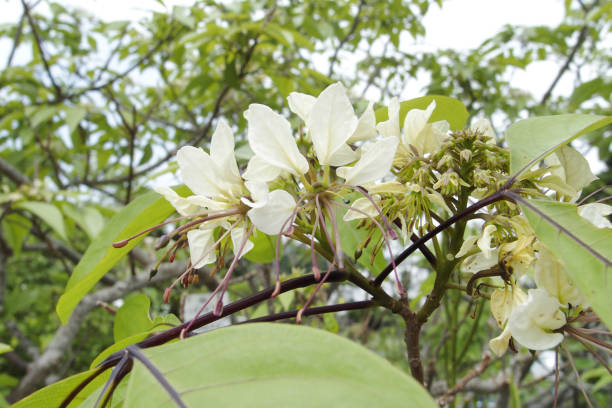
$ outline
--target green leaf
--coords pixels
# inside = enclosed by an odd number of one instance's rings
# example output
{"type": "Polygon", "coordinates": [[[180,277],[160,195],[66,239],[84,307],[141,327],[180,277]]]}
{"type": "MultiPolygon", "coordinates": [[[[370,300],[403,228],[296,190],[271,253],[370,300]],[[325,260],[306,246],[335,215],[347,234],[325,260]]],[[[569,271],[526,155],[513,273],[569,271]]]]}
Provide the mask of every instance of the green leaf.
{"type": "Polygon", "coordinates": [[[90,370],[97,366],[109,356],[116,352],[121,350],[125,348],[130,345],[137,343],[147,338],[151,333],[156,331],[145,332],[136,334],[122,339],[111,345],[102,351],[92,362],[90,366],[90,370]]]}
{"type": "Polygon", "coordinates": [[[66,119],[66,123],[69,129],[69,133],[73,132],[81,121],[85,116],[87,112],[85,108],[77,106],[71,106],[65,108],[66,119]]]}
{"type": "Polygon", "coordinates": [[[606,228],[597,228],[577,213],[577,207],[573,204],[542,200],[526,200],[521,206],[538,238],[558,258],[564,262],[566,270],[572,280],[587,300],[589,304],[608,328],[612,330],[612,296],[610,296],[610,286],[612,282],[612,253],[612,229],[606,228]],[[560,230],[559,226],[572,235],[560,230]]]}
{"type": "Polygon", "coordinates": [[[69,203],[63,203],[62,208],[63,213],[74,221],[88,236],[92,240],[96,238],[104,228],[105,222],[104,218],[100,212],[94,207],[87,207],[80,209],[78,209],[73,205],[69,203]]]}
{"type": "Polygon", "coordinates": [[[0,343],[0,354],[4,354],[5,353],[13,350],[10,346],[4,343],[0,343]]]}
{"type": "MultiPolygon", "coordinates": [[[[96,370],[90,370],[72,376],[53,384],[43,388],[33,393],[11,406],[11,408],[30,408],[53,407],[58,407],[62,402],[72,391],[81,382],[96,370]]],[[[95,379],[82,390],[67,408],[74,408],[79,407],[84,400],[94,391],[98,389],[108,378],[110,370],[95,379]]]]}
{"type": "Polygon", "coordinates": [[[67,235],[62,214],[55,205],[44,202],[26,201],[28,202],[20,202],[15,204],[15,207],[26,210],[40,218],[54,230],[59,236],[65,240],[67,240],[67,235]]]}
{"type": "MultiPolygon", "coordinates": [[[[281,407],[346,407],[365,406],[388,407],[405,406],[408,400],[411,407],[438,407],[426,391],[414,380],[382,358],[356,343],[325,331],[301,326],[277,324],[250,324],[221,329],[155,348],[142,351],[162,373],[188,406],[281,407]]],[[[175,407],[166,391],[140,362],[135,361],[125,396],[125,407],[175,407]]]]}
{"type": "MultiPolygon", "coordinates": [[[[250,239],[254,246],[244,257],[251,262],[262,263],[269,263],[274,261],[275,257],[275,251],[277,236],[270,236],[259,231],[258,233],[250,238],[250,239]]],[[[283,252],[280,250],[279,255],[283,252]]]]}
{"type": "Polygon", "coordinates": [[[150,300],[146,295],[141,294],[137,294],[126,299],[124,304],[118,310],[115,316],[113,331],[115,342],[117,342],[132,335],[148,331],[152,328],[153,323],[149,316],[150,300]]]}
{"type": "Polygon", "coordinates": [[[30,220],[17,213],[10,213],[2,219],[2,230],[4,238],[13,251],[13,255],[17,256],[20,254],[25,236],[29,233],[31,226],[30,220]]]}
{"type": "MultiPolygon", "coordinates": [[[[116,214],[107,224],[96,240],[92,241],[81,260],[76,266],[68,282],[64,293],[59,299],[56,309],[62,323],[66,324],[72,311],[87,292],[124,256],[148,234],[145,234],[132,240],[122,248],[113,248],[112,243],[132,236],[161,222],[174,212],[174,208],[162,197],[153,191],[139,197],[116,214]]],[[[188,188],[183,186],[177,189],[178,194],[188,193],[188,188]]]]}
{"type": "MultiPolygon", "coordinates": [[[[449,123],[451,130],[459,130],[465,127],[469,115],[464,105],[458,100],[450,97],[438,95],[430,95],[400,102],[400,126],[403,126],[404,119],[409,110],[416,109],[426,109],[434,99],[436,102],[436,107],[431,116],[429,122],[445,120],[449,123]]],[[[375,114],[377,122],[388,120],[388,116],[387,107],[376,110],[375,114]]]]}
{"type": "Polygon", "coordinates": [[[515,176],[530,168],[540,160],[577,137],[581,135],[605,126],[612,122],[612,116],[600,116],[580,114],[566,114],[568,115],[545,116],[522,120],[511,125],[506,132],[506,138],[510,152],[510,173],[515,176]]]}

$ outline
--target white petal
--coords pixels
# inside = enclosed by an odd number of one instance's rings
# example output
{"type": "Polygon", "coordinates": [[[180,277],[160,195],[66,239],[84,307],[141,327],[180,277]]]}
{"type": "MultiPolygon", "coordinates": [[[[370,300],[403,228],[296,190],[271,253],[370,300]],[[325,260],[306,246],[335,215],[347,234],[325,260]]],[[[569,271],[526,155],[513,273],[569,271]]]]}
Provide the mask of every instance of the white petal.
{"type": "Polygon", "coordinates": [[[316,100],[314,96],[297,92],[291,92],[287,98],[288,104],[291,111],[296,114],[305,122],[306,122],[309,115],[316,100]]]}
{"type": "Polygon", "coordinates": [[[498,263],[498,250],[497,248],[490,252],[490,257],[486,257],[482,252],[468,257],[463,261],[462,266],[462,271],[468,273],[475,273],[492,267],[498,263]]]}
{"type": "Polygon", "coordinates": [[[394,157],[399,140],[395,137],[387,137],[372,143],[364,145],[361,149],[361,157],[353,167],[341,167],[336,170],[338,176],[345,179],[347,184],[356,185],[361,185],[381,179],[389,172],[393,161],[390,158],[394,157]]]}
{"type": "Polygon", "coordinates": [[[344,165],[351,162],[355,161],[359,158],[359,154],[355,151],[354,152],[348,144],[344,144],[338,148],[330,158],[328,164],[335,167],[344,165]]]}
{"type": "Polygon", "coordinates": [[[274,190],[269,195],[267,205],[249,210],[247,214],[255,226],[261,231],[269,235],[275,235],[280,233],[281,229],[284,224],[284,231],[288,230],[291,224],[288,221],[295,209],[296,203],[293,197],[287,192],[283,190],[274,190]]]}
{"type": "Polygon", "coordinates": [[[222,182],[218,178],[214,169],[215,165],[209,155],[200,148],[189,146],[184,146],[177,153],[177,157],[180,173],[180,177],[193,193],[210,197],[221,195],[225,189],[222,182]]]}
{"type": "Polygon", "coordinates": [[[429,104],[426,110],[416,109],[410,110],[405,117],[403,129],[403,142],[405,146],[413,145],[420,154],[424,154],[425,144],[425,133],[423,132],[432,113],[436,106],[435,100],[429,104]]]}
{"type": "Polygon", "coordinates": [[[498,337],[494,338],[489,341],[489,345],[492,350],[497,356],[501,357],[506,351],[508,347],[511,336],[511,332],[507,326],[498,337]]]}
{"type": "Polygon", "coordinates": [[[202,207],[191,203],[188,198],[180,197],[175,191],[168,187],[164,186],[158,186],[153,189],[158,193],[164,196],[165,199],[176,209],[179,214],[184,216],[196,214],[202,211],[202,207]]]}
{"type": "Polygon", "coordinates": [[[400,136],[400,118],[399,120],[400,106],[399,99],[395,97],[391,99],[388,108],[388,120],[379,123],[376,127],[377,131],[384,137],[389,137],[393,136],[399,138],[400,136]]]}
{"type": "Polygon", "coordinates": [[[374,138],[377,134],[376,129],[376,119],[375,114],[373,108],[373,103],[369,102],[368,106],[359,119],[357,127],[355,131],[348,140],[347,143],[353,143],[358,141],[367,140],[374,138]]]}
{"type": "Polygon", "coordinates": [[[423,142],[423,154],[429,153],[436,152],[440,150],[442,142],[447,135],[450,127],[447,121],[443,120],[427,124],[423,130],[422,134],[423,142]]]}
{"type": "Polygon", "coordinates": [[[234,138],[232,130],[222,118],[218,123],[215,131],[212,136],[211,141],[210,155],[217,166],[219,172],[218,176],[222,177],[229,182],[239,184],[242,182],[236,161],[234,151],[234,138]]]}
{"type": "Polygon", "coordinates": [[[269,197],[269,191],[268,187],[266,183],[254,180],[251,180],[244,183],[251,194],[251,201],[243,197],[241,200],[243,202],[247,205],[253,208],[258,207],[262,207],[266,205],[268,201],[269,197]]]}
{"type": "Polygon", "coordinates": [[[578,207],[578,214],[587,220],[591,223],[598,228],[612,228],[612,224],[607,217],[612,213],[612,206],[606,204],[600,203],[590,203],[578,207]]]}
{"type": "Polygon", "coordinates": [[[292,135],[290,124],[285,118],[271,110],[269,107],[259,104],[251,104],[244,115],[248,122],[248,130],[247,135],[250,146],[257,156],[271,164],[295,175],[304,174],[308,169],[308,163],[304,156],[299,152],[296,142],[292,135]]]}
{"type": "Polygon", "coordinates": [[[197,229],[188,231],[187,236],[189,245],[191,262],[195,269],[200,268],[215,261],[216,259],[216,255],[213,248],[214,240],[214,229],[197,229]]]}
{"type": "Polygon", "coordinates": [[[478,236],[472,236],[466,239],[465,239],[459,251],[455,254],[455,258],[459,258],[465,255],[474,248],[478,239],[478,236]]]}
{"type": "MultiPolygon", "coordinates": [[[[367,218],[368,216],[373,217],[377,217],[379,213],[370,200],[366,197],[363,197],[356,200],[351,207],[346,213],[343,218],[344,221],[351,221],[357,219],[367,218]],[[353,209],[360,210],[355,212],[353,209]]],[[[380,196],[375,194],[372,198],[376,203],[380,202],[380,196]]]]}
{"type": "Polygon", "coordinates": [[[539,289],[530,289],[528,292],[529,297],[528,301],[529,307],[529,316],[535,325],[544,329],[553,330],[562,327],[566,322],[565,316],[560,309],[562,306],[556,297],[551,296],[546,290],[537,288],[539,289]]]}
{"type": "Polygon", "coordinates": [[[485,118],[481,118],[476,120],[471,124],[470,129],[475,130],[482,132],[486,136],[491,137],[491,142],[494,142],[496,137],[495,132],[489,120],[485,118]]]}
{"type": "MultiPolygon", "coordinates": [[[[233,246],[233,251],[236,257],[245,237],[246,232],[246,228],[242,227],[237,227],[232,229],[230,233],[233,246]]],[[[247,240],[240,254],[240,258],[250,251],[255,245],[249,240],[247,240]]]]}
{"type": "Polygon", "coordinates": [[[256,180],[260,181],[265,182],[271,181],[279,177],[281,173],[281,169],[267,162],[267,161],[256,155],[249,160],[246,170],[243,174],[243,178],[246,180],[256,180]]]}
{"type": "Polygon", "coordinates": [[[190,204],[199,206],[207,209],[213,211],[221,211],[230,209],[235,208],[235,203],[230,203],[224,200],[217,200],[203,196],[199,195],[193,195],[185,198],[190,204]]]}
{"type": "Polygon", "coordinates": [[[551,331],[565,325],[565,317],[559,309],[559,303],[542,289],[533,289],[529,291],[529,297],[528,302],[517,306],[513,309],[508,322],[508,326],[513,336],[519,343],[528,348],[534,350],[550,349],[558,345],[563,339],[562,333],[554,333],[551,331]]]}
{"type": "Polygon", "coordinates": [[[352,105],[344,87],[340,83],[336,83],[329,86],[320,94],[312,108],[306,122],[309,129],[315,152],[321,165],[331,165],[333,155],[343,146],[354,132],[357,127],[358,120],[354,112],[352,105]]]}
{"type": "Polygon", "coordinates": [[[492,239],[491,234],[496,231],[496,227],[493,225],[487,225],[482,233],[481,237],[478,239],[477,244],[483,253],[485,257],[489,258],[491,256],[491,252],[493,248],[491,246],[491,241],[492,239]]]}
{"type": "Polygon", "coordinates": [[[578,290],[569,280],[563,264],[546,248],[540,245],[538,249],[539,256],[535,264],[535,281],[538,288],[546,290],[551,295],[558,299],[563,306],[570,304],[575,307],[581,305],[585,300],[578,290]]]}

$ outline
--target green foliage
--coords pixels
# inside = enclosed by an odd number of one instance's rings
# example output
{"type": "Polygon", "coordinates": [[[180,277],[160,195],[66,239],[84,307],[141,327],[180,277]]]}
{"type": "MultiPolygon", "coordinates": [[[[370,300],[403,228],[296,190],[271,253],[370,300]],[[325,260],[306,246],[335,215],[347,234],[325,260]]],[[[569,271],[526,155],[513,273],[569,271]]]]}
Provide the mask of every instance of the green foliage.
{"type": "MultiPolygon", "coordinates": [[[[426,109],[432,101],[436,101],[436,108],[430,118],[430,122],[445,120],[449,122],[450,130],[459,130],[465,127],[469,114],[462,102],[456,99],[450,97],[439,95],[430,95],[400,102],[400,123],[402,123],[408,111],[412,109],[426,109]]],[[[376,118],[377,122],[388,120],[387,107],[376,110],[376,118]]]]}
{"type": "Polygon", "coordinates": [[[535,200],[530,200],[522,207],[531,225],[539,239],[560,259],[564,262],[568,274],[592,307],[608,328],[612,328],[612,300],[609,289],[609,273],[612,268],[612,230],[607,228],[599,229],[577,214],[576,205],[551,201],[535,200]]]}
{"type": "MultiPolygon", "coordinates": [[[[92,369],[72,376],[64,379],[50,386],[43,388],[14,404],[10,407],[17,408],[58,407],[63,400],[67,397],[76,386],[96,371],[92,369]]],[[[102,374],[88,384],[67,408],[74,408],[79,407],[86,398],[106,381],[108,374],[102,374]]]]}
{"type": "MultiPolygon", "coordinates": [[[[435,407],[436,405],[427,392],[410,377],[393,367],[386,361],[360,346],[341,337],[306,327],[265,324],[253,324],[222,329],[174,343],[144,351],[153,364],[163,373],[187,405],[216,404],[239,406],[316,406],[329,405],[345,407],[368,405],[391,407],[409,401],[416,407],[435,407]]],[[[174,406],[166,392],[142,364],[135,362],[135,368],[130,376],[125,401],[126,406],[135,407],[156,405],[163,406],[174,406]]]]}
{"type": "Polygon", "coordinates": [[[612,123],[612,116],[606,117],[587,115],[570,114],[564,115],[532,118],[517,122],[508,128],[506,136],[510,152],[510,172],[514,175],[518,175],[528,169],[549,154],[581,135],[603,127],[612,123]]]}
{"type": "MultiPolygon", "coordinates": [[[[150,192],[140,197],[132,202],[113,217],[100,234],[90,245],[79,263],[75,268],[66,286],[65,290],[56,307],[58,315],[65,325],[73,309],[87,292],[125,255],[144,238],[144,234],[132,240],[121,248],[113,248],[112,244],[132,236],[161,222],[175,211],[167,201],[156,193],[150,192]]],[[[183,192],[187,189],[184,188],[178,192],[183,192]]]]}

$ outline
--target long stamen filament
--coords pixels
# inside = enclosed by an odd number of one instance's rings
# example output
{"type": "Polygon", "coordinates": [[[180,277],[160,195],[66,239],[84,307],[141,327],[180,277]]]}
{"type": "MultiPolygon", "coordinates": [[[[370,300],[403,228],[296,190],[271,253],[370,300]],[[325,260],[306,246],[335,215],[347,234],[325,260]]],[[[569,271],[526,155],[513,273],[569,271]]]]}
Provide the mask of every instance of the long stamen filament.
{"type": "Polygon", "coordinates": [[[349,210],[350,211],[354,211],[360,213],[365,216],[373,222],[380,230],[388,250],[391,261],[392,266],[396,280],[396,284],[400,295],[404,295],[406,293],[404,288],[399,277],[399,274],[396,267],[395,258],[392,251],[390,243],[386,235],[385,230],[379,222],[375,218],[363,211],[359,209],[351,207],[340,202],[334,201],[334,204],[340,206],[349,210]]]}

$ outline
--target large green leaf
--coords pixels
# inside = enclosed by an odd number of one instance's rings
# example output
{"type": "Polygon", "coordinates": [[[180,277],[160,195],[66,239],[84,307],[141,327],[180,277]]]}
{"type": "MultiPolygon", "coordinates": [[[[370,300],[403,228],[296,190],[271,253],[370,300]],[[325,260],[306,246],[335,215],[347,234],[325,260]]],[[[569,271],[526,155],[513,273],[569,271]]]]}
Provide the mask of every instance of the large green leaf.
{"type": "Polygon", "coordinates": [[[567,272],[586,299],[588,303],[607,326],[612,329],[612,296],[610,296],[612,285],[612,255],[612,229],[606,228],[597,228],[578,214],[576,206],[572,204],[541,200],[528,200],[521,206],[538,238],[542,242],[560,259],[564,262],[567,272]]]}
{"type": "MultiPolygon", "coordinates": [[[[96,240],[92,241],[82,258],[75,268],[68,282],[64,293],[59,299],[56,310],[63,324],[68,322],[70,314],[85,294],[125,255],[147,235],[145,234],[132,240],[125,246],[121,248],[113,248],[112,243],[127,238],[161,222],[174,212],[174,208],[162,197],[153,191],[139,197],[116,214],[108,223],[96,240]]],[[[182,187],[176,190],[180,194],[186,193],[189,189],[182,187]]]]}
{"type": "Polygon", "coordinates": [[[56,206],[50,203],[33,201],[15,203],[15,207],[26,210],[40,218],[52,228],[59,236],[65,240],[67,240],[67,235],[62,214],[56,206]]]}
{"type": "MultiPolygon", "coordinates": [[[[31,408],[54,407],[58,407],[62,402],[72,391],[77,386],[96,370],[89,370],[69,377],[39,390],[19,401],[10,407],[15,408],[31,408]]],[[[68,407],[73,408],[80,407],[81,403],[94,391],[100,387],[105,382],[109,374],[109,370],[95,379],[81,391],[68,407]]]]}
{"type": "Polygon", "coordinates": [[[581,135],[612,123],[612,116],[600,116],[581,114],[566,114],[568,115],[545,116],[522,120],[513,124],[507,129],[506,138],[510,152],[510,174],[515,175],[524,171],[560,147],[581,135]]]}
{"type": "MultiPolygon", "coordinates": [[[[221,329],[173,343],[143,351],[189,407],[214,406],[249,407],[355,407],[360,406],[395,407],[408,405],[412,407],[437,407],[427,392],[409,376],[394,367],[387,361],[354,342],[322,330],[299,326],[279,324],[251,324],[221,329]]],[[[133,408],[142,407],[175,407],[167,392],[143,365],[136,360],[125,395],[125,406],[133,408]]]]}
{"type": "MultiPolygon", "coordinates": [[[[449,123],[451,130],[459,130],[465,127],[469,115],[464,105],[458,100],[450,97],[438,95],[430,95],[400,102],[400,125],[403,125],[403,121],[408,111],[412,109],[426,109],[434,99],[436,102],[436,107],[429,121],[432,122],[445,120],[449,123]]],[[[375,112],[377,122],[388,120],[388,116],[387,107],[383,107],[375,112]]]]}

